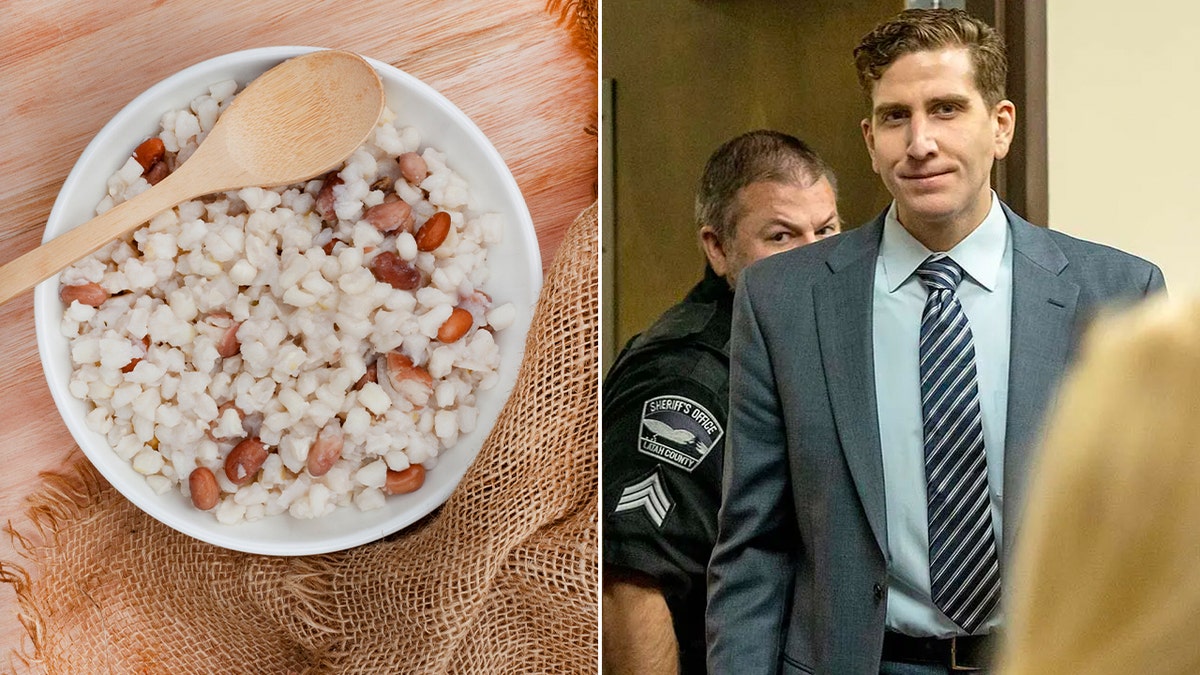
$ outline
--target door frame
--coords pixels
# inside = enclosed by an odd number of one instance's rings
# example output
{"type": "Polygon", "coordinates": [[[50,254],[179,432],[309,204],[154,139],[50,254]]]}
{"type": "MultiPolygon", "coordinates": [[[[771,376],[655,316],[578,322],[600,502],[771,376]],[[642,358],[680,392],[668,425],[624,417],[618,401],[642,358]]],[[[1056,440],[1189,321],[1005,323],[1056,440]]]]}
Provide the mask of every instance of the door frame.
{"type": "Polygon", "coordinates": [[[1018,213],[1035,224],[1049,227],[1047,108],[1047,31],[1046,0],[966,0],[966,10],[995,27],[1002,35],[1008,48],[1009,71],[1006,85],[1008,98],[1015,104],[1017,111],[1013,143],[1006,159],[995,166],[993,183],[998,195],[1018,213]]]}

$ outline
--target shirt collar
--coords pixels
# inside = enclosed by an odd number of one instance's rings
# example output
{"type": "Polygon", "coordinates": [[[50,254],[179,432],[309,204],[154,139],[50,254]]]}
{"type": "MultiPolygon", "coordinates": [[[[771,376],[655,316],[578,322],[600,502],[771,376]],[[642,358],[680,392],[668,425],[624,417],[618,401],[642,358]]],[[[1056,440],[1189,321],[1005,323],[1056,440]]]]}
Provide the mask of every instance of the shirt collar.
{"type": "MultiPolygon", "coordinates": [[[[958,264],[975,283],[990,291],[994,289],[1007,243],[1008,224],[997,197],[993,190],[990,210],[980,225],[946,254],[958,264]]],[[[896,205],[893,201],[886,214],[879,252],[888,292],[895,292],[933,252],[928,249],[911,235],[898,221],[896,205]]]]}

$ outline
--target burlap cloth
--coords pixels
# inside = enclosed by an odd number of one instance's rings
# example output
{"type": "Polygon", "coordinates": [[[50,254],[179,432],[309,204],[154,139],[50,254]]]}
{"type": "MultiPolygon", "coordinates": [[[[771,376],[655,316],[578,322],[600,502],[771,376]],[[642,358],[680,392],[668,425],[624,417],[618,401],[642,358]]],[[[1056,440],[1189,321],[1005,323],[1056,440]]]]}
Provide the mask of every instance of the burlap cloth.
{"type": "Polygon", "coordinates": [[[594,204],[572,224],[544,283],[516,387],[474,464],[444,506],[415,525],[383,541],[336,553],[296,558],[267,557],[229,551],[180,535],[136,509],[81,458],[66,475],[51,476],[31,501],[26,520],[9,526],[22,561],[0,563],[0,579],[14,587],[31,644],[13,652],[13,666],[48,674],[136,673],[597,673],[598,289],[596,208],[594,204]]]}

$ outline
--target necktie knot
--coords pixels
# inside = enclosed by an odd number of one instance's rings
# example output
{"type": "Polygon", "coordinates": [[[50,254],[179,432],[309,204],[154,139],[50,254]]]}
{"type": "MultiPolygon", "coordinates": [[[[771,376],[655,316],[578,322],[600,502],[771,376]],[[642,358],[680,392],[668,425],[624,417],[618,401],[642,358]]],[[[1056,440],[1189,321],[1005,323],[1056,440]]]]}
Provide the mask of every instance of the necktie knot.
{"type": "Polygon", "coordinates": [[[922,285],[930,292],[942,290],[955,291],[962,279],[963,269],[948,256],[936,257],[930,256],[917,268],[916,272],[922,285]]]}

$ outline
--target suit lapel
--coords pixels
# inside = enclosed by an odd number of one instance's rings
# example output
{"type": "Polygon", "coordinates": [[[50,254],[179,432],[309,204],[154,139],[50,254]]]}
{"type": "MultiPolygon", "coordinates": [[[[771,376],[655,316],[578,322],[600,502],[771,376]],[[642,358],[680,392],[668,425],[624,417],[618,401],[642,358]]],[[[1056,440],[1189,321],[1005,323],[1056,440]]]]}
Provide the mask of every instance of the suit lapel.
{"type": "Polygon", "coordinates": [[[1079,286],[1060,276],[1069,261],[1044,230],[1028,223],[1004,206],[1013,238],[1013,270],[1012,315],[1004,472],[1004,552],[1009,554],[1020,520],[1022,499],[1032,457],[1031,446],[1037,442],[1041,424],[1069,357],[1079,286]]]}
{"type": "Polygon", "coordinates": [[[834,419],[843,452],[872,530],[881,551],[886,554],[887,544],[884,480],[874,381],[872,329],[872,293],[876,260],[883,223],[883,215],[855,232],[846,234],[827,262],[832,274],[813,287],[815,311],[820,352],[834,419]]]}
{"type": "MultiPolygon", "coordinates": [[[[883,221],[883,216],[847,235],[827,261],[832,274],[813,287],[818,339],[832,410],[842,449],[880,551],[888,551],[883,470],[874,381],[872,323],[874,273],[883,221]]],[[[1002,203],[1013,238],[1013,290],[1004,477],[1004,551],[1010,551],[1020,517],[1019,509],[1032,456],[1030,446],[1036,441],[1042,420],[1069,356],[1079,286],[1059,276],[1069,262],[1046,232],[1022,219],[1002,203]]]]}

